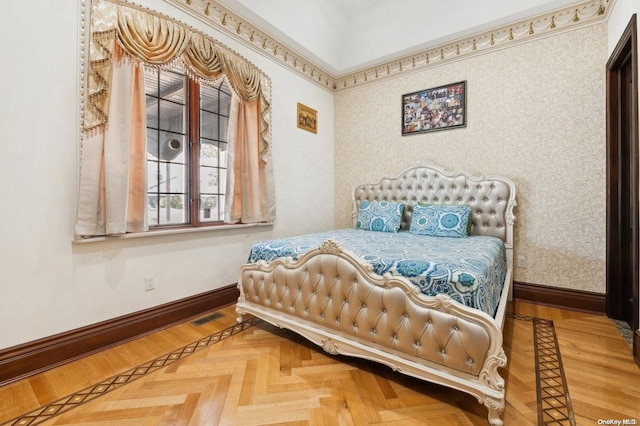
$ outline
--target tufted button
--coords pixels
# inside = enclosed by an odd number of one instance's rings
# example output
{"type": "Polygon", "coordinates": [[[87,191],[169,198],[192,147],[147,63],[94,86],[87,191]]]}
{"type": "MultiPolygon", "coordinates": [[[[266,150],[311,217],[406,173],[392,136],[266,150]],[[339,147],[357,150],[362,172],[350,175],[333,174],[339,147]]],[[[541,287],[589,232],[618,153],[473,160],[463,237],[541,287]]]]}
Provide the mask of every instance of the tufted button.
{"type": "Polygon", "coordinates": [[[415,344],[415,345],[419,347],[420,345],[420,341],[416,341],[415,344]]]}
{"type": "Polygon", "coordinates": [[[374,327],[371,332],[374,334],[378,333],[377,332],[377,331],[374,327]]]}
{"type": "Polygon", "coordinates": [[[403,317],[408,318],[408,314],[405,312],[404,314],[403,312],[403,317]]]}
{"type": "Polygon", "coordinates": [[[321,313],[320,316],[320,318],[324,318],[325,317],[324,313],[321,313]]]}
{"type": "Polygon", "coordinates": [[[440,348],[440,352],[441,354],[445,354],[446,352],[445,348],[440,348]]]}
{"type": "Polygon", "coordinates": [[[392,340],[397,340],[397,336],[395,333],[392,338],[394,339],[392,340]]]}
{"type": "Polygon", "coordinates": [[[433,324],[433,322],[430,318],[427,322],[429,325],[433,324]]]}
{"type": "Polygon", "coordinates": [[[454,331],[458,331],[459,330],[457,325],[454,325],[453,328],[454,331]]]}
{"type": "Polygon", "coordinates": [[[317,292],[315,290],[311,293],[314,295],[317,295],[317,292]]]}
{"type": "Polygon", "coordinates": [[[366,304],[363,303],[362,306],[362,308],[366,308],[366,304]]]}
{"type": "Polygon", "coordinates": [[[330,293],[328,296],[328,299],[332,299],[332,295],[330,293]]]}
{"type": "Polygon", "coordinates": [[[474,359],[468,358],[467,362],[470,364],[473,364],[474,361],[472,360],[474,359]]]}
{"type": "Polygon", "coordinates": [[[353,325],[354,328],[357,328],[358,326],[358,324],[354,322],[353,325]]]}
{"type": "Polygon", "coordinates": [[[387,312],[386,308],[382,308],[381,312],[382,310],[382,313],[386,313],[387,312]]]}

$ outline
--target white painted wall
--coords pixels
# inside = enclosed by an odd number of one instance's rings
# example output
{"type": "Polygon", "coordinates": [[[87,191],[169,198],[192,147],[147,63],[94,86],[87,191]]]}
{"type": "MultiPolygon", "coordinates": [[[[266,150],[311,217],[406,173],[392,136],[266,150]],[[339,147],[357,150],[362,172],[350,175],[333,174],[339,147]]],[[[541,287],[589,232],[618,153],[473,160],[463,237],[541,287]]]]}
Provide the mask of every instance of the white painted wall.
{"type": "Polygon", "coordinates": [[[621,36],[628,24],[633,14],[640,14],[640,3],[636,0],[615,0],[607,22],[608,38],[608,51],[609,55],[613,52],[621,36]]]}
{"type": "MultiPolygon", "coordinates": [[[[272,133],[278,217],[275,227],[218,231],[79,244],[72,244],[77,182],[78,116],[79,0],[2,2],[0,17],[0,48],[4,58],[0,73],[0,186],[0,349],[173,301],[235,283],[238,268],[245,260],[251,245],[258,239],[331,229],[333,221],[333,95],[224,35],[211,30],[206,31],[253,62],[272,78],[273,93],[272,133]],[[319,127],[317,135],[296,128],[296,105],[298,101],[319,111],[319,127]],[[146,275],[156,275],[157,290],[145,293],[143,280],[146,275]]],[[[141,4],[177,17],[195,27],[205,28],[203,24],[157,0],[139,0],[141,4]]]]}
{"type": "Polygon", "coordinates": [[[334,73],[338,71],[335,67],[339,60],[345,43],[344,36],[344,29],[348,24],[348,17],[333,6],[332,2],[323,1],[277,0],[219,0],[219,2],[277,39],[285,42],[288,46],[327,71],[334,73]]]}

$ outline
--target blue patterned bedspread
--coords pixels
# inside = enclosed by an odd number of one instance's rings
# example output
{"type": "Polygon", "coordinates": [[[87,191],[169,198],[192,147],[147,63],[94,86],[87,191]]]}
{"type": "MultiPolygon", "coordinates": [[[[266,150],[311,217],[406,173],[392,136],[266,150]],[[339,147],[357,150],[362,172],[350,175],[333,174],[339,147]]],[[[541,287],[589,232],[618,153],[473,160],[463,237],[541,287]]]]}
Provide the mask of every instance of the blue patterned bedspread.
{"type": "Polygon", "coordinates": [[[296,259],[305,252],[318,247],[326,240],[331,239],[339,242],[343,248],[359,256],[371,264],[377,274],[388,273],[405,277],[418,286],[425,295],[448,294],[454,299],[468,306],[480,309],[493,317],[498,305],[506,273],[506,256],[503,242],[499,238],[480,236],[460,238],[433,237],[413,234],[405,231],[396,233],[378,232],[355,229],[341,229],[332,231],[256,243],[250,252],[248,263],[254,263],[262,259],[269,262],[279,257],[289,257],[296,259]]]}

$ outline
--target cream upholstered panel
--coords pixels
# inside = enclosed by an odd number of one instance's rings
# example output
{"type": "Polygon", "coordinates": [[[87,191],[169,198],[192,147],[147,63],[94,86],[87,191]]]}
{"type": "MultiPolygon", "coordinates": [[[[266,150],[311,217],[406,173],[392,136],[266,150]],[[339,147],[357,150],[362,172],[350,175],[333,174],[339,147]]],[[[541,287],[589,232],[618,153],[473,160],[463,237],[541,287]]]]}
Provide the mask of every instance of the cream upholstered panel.
{"type": "Polygon", "coordinates": [[[354,191],[354,216],[362,200],[390,201],[404,203],[405,207],[401,228],[405,230],[409,229],[413,208],[416,203],[462,205],[470,205],[472,211],[471,216],[473,224],[472,234],[498,237],[507,243],[512,244],[513,209],[515,205],[515,186],[509,179],[502,177],[473,177],[463,173],[449,173],[434,165],[411,167],[396,177],[383,179],[376,183],[358,185],[354,191]]]}
{"type": "MultiPolygon", "coordinates": [[[[384,348],[400,356],[425,360],[476,376],[480,374],[483,369],[487,355],[501,347],[501,341],[495,342],[481,323],[445,312],[437,298],[423,298],[420,293],[407,294],[410,287],[394,278],[385,278],[384,285],[376,285],[343,257],[325,253],[315,253],[295,263],[281,259],[268,266],[262,263],[244,265],[240,272],[239,283],[241,292],[240,305],[256,304],[317,325],[331,332],[343,334],[370,345],[384,348]],[[415,299],[422,299],[425,303],[417,303],[415,299]]],[[[478,318],[484,318],[483,312],[478,311],[478,318]]],[[[487,322],[493,322],[487,315],[487,322]]]]}

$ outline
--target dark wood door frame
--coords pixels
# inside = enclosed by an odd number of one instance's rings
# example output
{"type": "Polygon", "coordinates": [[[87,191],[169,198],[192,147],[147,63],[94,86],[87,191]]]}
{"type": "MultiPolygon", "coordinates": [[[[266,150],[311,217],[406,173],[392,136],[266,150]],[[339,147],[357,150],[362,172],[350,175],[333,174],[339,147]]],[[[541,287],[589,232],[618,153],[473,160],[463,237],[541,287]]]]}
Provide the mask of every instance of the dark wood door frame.
{"type": "MultiPolygon", "coordinates": [[[[639,222],[638,204],[639,192],[639,184],[638,89],[637,30],[637,22],[635,13],[621,37],[606,66],[606,81],[607,160],[607,247],[607,270],[606,275],[607,297],[606,304],[608,316],[619,319],[625,319],[625,309],[628,318],[629,303],[627,285],[632,285],[632,326],[635,331],[639,328],[638,284],[640,275],[639,222]],[[631,77],[630,94],[628,89],[629,73],[631,77]]],[[[637,343],[638,333],[634,333],[634,349],[637,343]]]]}

